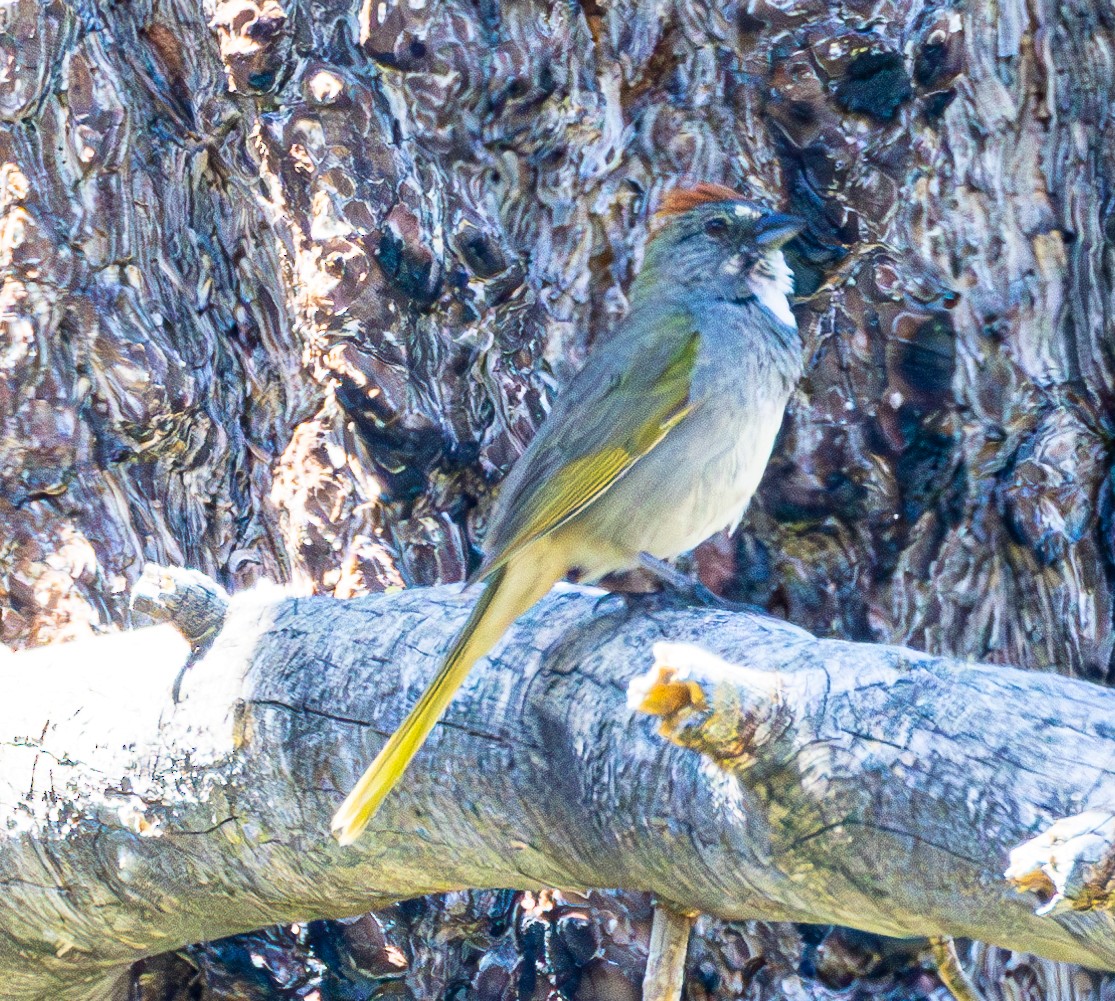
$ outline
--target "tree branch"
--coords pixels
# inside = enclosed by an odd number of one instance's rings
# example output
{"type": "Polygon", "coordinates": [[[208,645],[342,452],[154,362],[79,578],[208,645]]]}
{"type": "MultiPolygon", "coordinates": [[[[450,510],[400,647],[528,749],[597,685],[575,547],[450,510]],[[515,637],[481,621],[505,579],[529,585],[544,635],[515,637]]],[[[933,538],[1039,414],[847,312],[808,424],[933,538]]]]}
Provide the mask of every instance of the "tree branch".
{"type": "Polygon", "coordinates": [[[964,663],[892,647],[824,641],[772,619],[566,590],[554,592],[514,627],[494,658],[479,667],[364,840],[343,850],[327,837],[330,813],[429,678],[471,601],[446,586],[343,602],[256,591],[231,599],[222,630],[184,676],[179,705],[170,700],[172,682],[193,649],[169,624],[2,659],[0,676],[9,697],[0,708],[0,985],[20,998],[88,998],[142,956],[276,922],[355,914],[393,900],[462,887],[621,887],[648,891],[677,912],[842,924],[897,936],[966,936],[1097,968],[1115,969],[1111,912],[1035,914],[1035,898],[1003,878],[1010,850],[1061,818],[1115,803],[1112,747],[1105,722],[1115,716],[1115,693],[1076,680],[964,663]],[[659,717],[661,732],[626,704],[659,717]]]}

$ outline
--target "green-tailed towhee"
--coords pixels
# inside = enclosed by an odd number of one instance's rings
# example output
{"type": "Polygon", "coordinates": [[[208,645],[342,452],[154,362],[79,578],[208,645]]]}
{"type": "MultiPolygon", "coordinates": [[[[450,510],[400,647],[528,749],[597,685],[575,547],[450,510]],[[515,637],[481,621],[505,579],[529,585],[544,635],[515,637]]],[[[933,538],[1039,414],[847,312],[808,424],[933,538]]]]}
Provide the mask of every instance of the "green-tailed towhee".
{"type": "Polygon", "coordinates": [[[720,529],[737,526],[764,472],[789,396],[802,371],[802,344],[788,302],[793,280],[780,248],[804,226],[800,219],[771,212],[720,185],[702,184],[668,193],[663,199],[641,270],[631,289],[630,311],[617,330],[590,354],[502,485],[490,523],[484,559],[474,578],[488,584],[430,686],[343,803],[333,820],[333,832],[343,845],[357,838],[400,777],[475,662],[486,654],[515,619],[573,570],[585,581],[635,566],[644,552],[663,560],[685,552],[720,529]]]}

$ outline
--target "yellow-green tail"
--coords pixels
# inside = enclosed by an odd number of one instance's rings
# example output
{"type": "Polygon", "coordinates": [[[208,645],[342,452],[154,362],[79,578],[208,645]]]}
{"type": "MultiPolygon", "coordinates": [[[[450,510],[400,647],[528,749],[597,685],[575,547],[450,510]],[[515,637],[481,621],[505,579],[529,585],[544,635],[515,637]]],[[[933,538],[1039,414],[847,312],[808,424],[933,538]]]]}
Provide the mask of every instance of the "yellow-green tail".
{"type": "Polygon", "coordinates": [[[565,570],[549,575],[542,560],[524,568],[525,559],[494,570],[485,590],[453,645],[437,675],[406,718],[356,784],[334,816],[331,825],[333,834],[342,845],[350,844],[358,838],[404,772],[464,680],[473,664],[490,650],[515,619],[544,595],[565,570]]]}

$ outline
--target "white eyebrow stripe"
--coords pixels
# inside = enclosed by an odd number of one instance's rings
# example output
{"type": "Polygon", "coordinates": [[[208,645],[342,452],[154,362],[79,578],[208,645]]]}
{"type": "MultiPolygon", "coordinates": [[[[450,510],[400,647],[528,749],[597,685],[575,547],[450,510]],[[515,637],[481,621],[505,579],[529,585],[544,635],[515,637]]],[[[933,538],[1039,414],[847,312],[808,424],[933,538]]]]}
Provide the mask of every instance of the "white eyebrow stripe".
{"type": "Polygon", "coordinates": [[[737,204],[734,209],[734,212],[737,217],[747,217],[756,218],[759,214],[749,207],[741,204],[737,204]]]}

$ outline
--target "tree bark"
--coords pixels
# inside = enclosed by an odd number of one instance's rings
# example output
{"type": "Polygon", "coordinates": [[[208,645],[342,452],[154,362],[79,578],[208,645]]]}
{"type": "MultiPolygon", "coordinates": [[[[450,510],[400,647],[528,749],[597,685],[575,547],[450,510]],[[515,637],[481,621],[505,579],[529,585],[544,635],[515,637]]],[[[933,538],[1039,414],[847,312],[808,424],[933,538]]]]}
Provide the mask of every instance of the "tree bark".
{"type": "MultiPolygon", "coordinates": [[[[769,608],[820,635],[894,644],[1109,682],[1113,676],[1115,565],[1111,469],[1113,246],[1112,206],[1115,21],[1095,0],[844,0],[413,0],[133,0],[15,0],[0,16],[0,640],[21,648],[121,629],[133,621],[127,595],[145,561],[199,567],[234,592],[263,577],[336,598],[461,579],[474,558],[492,488],[535,431],[551,394],[619,317],[660,192],[677,182],[722,181],[809,218],[810,230],[793,248],[808,366],[766,479],[741,531],[699,549],[694,562],[710,588],[769,608]]],[[[813,947],[789,930],[739,929],[699,925],[694,936],[721,982],[780,998],[813,947]],[[748,963],[769,960],[750,987],[748,963]]],[[[1013,998],[1098,1001],[1108,988],[1055,968],[975,949],[990,978],[1013,998]]],[[[446,907],[422,929],[429,946],[456,921],[446,907]]],[[[825,989],[802,973],[801,997],[824,997],[825,989]]],[[[642,927],[638,902],[630,911],[618,926],[642,927]]],[[[432,974],[428,994],[450,986],[432,974]]],[[[505,962],[495,943],[484,962],[505,962]]]]}
{"type": "Polygon", "coordinates": [[[5,688],[22,692],[0,712],[5,754],[0,779],[0,944],[0,979],[6,997],[88,997],[141,957],[272,923],[347,916],[414,895],[471,887],[617,887],[649,891],[673,909],[727,918],[838,923],[893,936],[962,935],[1102,969],[1115,969],[1115,938],[1109,913],[1050,910],[1003,878],[1010,851],[1064,815],[1115,803],[1103,722],[1115,709],[1115,694],[1080,681],[959,662],[893,647],[820,640],[777,620],[567,590],[544,599],[472,678],[410,773],[357,846],[342,850],[326,836],[330,813],[430,674],[469,605],[456,589],[438,588],[343,602],[251,592],[231,603],[222,631],[187,673],[177,706],[169,693],[191,645],[168,625],[8,657],[1,666],[5,688]],[[659,732],[632,709],[660,717],[659,732]]]}

